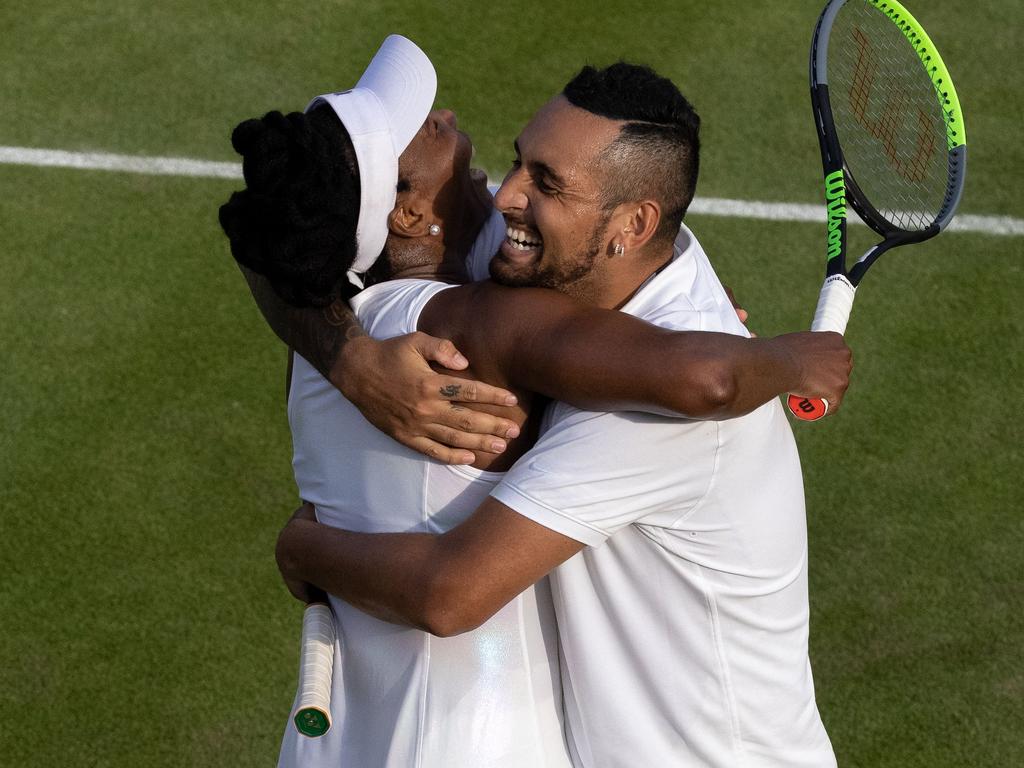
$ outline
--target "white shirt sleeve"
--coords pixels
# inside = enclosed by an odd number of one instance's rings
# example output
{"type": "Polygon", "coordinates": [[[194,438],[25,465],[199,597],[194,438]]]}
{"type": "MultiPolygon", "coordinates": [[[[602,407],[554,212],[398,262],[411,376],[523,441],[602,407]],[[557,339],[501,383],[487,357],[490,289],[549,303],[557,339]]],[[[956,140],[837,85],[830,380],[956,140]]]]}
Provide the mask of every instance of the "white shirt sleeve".
{"type": "MultiPolygon", "coordinates": [[[[562,403],[554,403],[546,418],[548,428],[534,447],[517,462],[491,495],[511,508],[541,524],[588,545],[595,545],[624,527],[636,523],[648,535],[657,536],[656,528],[676,528],[700,506],[714,487],[720,469],[718,459],[725,444],[734,453],[738,442],[725,436],[734,433],[717,422],[674,419],[639,413],[598,413],[581,411],[562,403]]],[[[677,242],[675,259],[646,283],[622,310],[671,330],[712,330],[747,335],[694,235],[684,227],[677,242]]]]}
{"type": "Polygon", "coordinates": [[[582,411],[560,403],[553,406],[550,427],[532,449],[520,458],[491,495],[502,503],[538,523],[592,547],[627,525],[637,523],[661,527],[673,527],[694,510],[713,483],[720,432],[717,422],[697,422],[636,413],[599,413],[582,411]]]}

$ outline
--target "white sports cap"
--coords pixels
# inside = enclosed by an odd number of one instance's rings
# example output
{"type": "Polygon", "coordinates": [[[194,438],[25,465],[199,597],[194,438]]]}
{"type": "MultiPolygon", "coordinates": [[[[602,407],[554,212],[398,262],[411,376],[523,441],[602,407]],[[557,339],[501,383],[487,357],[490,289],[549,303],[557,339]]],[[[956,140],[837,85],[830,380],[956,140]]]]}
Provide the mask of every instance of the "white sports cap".
{"type": "Polygon", "coordinates": [[[371,267],[382,251],[388,234],[387,218],[395,206],[398,177],[398,158],[416,135],[429,113],[436,94],[437,80],[434,68],[426,54],[410,40],[399,35],[390,35],[385,40],[352,90],[320,95],[312,100],[305,111],[309,111],[322,102],[331,106],[349,133],[354,148],[360,181],[360,206],[356,234],[357,254],[349,272],[350,281],[362,288],[360,276],[371,267]]]}

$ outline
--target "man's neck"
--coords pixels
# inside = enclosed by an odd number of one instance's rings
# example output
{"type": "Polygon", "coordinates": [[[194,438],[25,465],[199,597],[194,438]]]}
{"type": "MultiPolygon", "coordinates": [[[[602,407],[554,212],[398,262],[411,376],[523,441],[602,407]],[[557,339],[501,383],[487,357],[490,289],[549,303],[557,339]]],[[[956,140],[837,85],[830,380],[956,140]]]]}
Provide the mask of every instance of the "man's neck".
{"type": "Polygon", "coordinates": [[[605,280],[593,286],[593,294],[585,302],[604,309],[620,309],[630,301],[647,283],[654,276],[672,262],[674,255],[674,250],[670,245],[667,249],[663,245],[624,263],[617,264],[604,271],[605,280]]]}

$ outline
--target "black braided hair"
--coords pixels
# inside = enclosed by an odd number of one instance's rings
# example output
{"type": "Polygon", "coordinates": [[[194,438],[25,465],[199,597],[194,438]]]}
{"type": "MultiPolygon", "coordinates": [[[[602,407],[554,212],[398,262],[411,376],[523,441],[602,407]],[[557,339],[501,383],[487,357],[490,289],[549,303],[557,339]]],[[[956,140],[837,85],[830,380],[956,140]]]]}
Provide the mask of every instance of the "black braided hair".
{"type": "Polygon", "coordinates": [[[231,138],[233,147],[242,157],[246,188],[233,194],[219,210],[219,222],[230,241],[232,254],[240,264],[266,277],[277,294],[293,307],[325,306],[337,298],[351,295],[346,274],[356,255],[356,229],[359,211],[360,185],[357,164],[349,135],[329,105],[319,105],[307,114],[270,112],[261,119],[244,120],[234,130],[231,138]]]}

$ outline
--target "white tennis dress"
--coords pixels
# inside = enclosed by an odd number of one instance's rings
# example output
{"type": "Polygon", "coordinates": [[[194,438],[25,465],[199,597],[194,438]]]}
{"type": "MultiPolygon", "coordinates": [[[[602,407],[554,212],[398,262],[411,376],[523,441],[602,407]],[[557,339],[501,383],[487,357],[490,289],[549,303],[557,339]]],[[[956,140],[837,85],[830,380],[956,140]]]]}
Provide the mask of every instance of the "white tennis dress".
{"type": "MultiPolygon", "coordinates": [[[[331,596],[338,636],[332,692],[333,729],[314,740],[298,734],[290,721],[286,727],[279,762],[280,767],[427,768],[566,768],[570,765],[563,733],[556,630],[547,580],[513,600],[477,630],[451,638],[437,638],[425,632],[376,620],[331,596]]],[[[442,532],[464,520],[484,501],[502,475],[428,460],[379,432],[306,361],[296,355],[288,407],[294,446],[294,473],[301,497],[315,504],[320,522],[351,530],[371,532],[442,532]]],[[[420,280],[398,280],[375,285],[361,292],[351,304],[360,322],[373,337],[384,339],[415,331],[420,311],[434,294],[451,286],[420,280]]]]}

